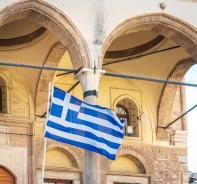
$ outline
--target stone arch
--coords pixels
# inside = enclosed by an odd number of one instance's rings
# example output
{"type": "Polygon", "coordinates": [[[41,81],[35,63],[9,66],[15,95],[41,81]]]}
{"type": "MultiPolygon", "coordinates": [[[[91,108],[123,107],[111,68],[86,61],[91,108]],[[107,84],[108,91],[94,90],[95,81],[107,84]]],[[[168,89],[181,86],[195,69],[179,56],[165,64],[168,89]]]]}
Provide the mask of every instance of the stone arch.
{"type": "MultiPolygon", "coordinates": [[[[145,174],[150,176],[150,182],[151,184],[153,179],[152,175],[153,171],[153,167],[151,159],[143,152],[139,149],[129,145],[123,145],[125,144],[121,145],[115,157],[126,156],[124,155],[134,157],[144,166],[146,172],[147,173],[145,174]]],[[[111,163],[114,161],[110,160],[109,160],[103,157],[101,157],[102,166],[101,169],[101,181],[103,181],[103,183],[107,181],[107,174],[109,174],[110,170],[111,163]]]]}
{"type": "MultiPolygon", "coordinates": [[[[55,73],[55,70],[42,70],[38,84],[37,88],[36,101],[36,115],[38,115],[42,116],[46,111],[46,107],[48,92],[48,83],[52,81],[55,73]]],[[[50,50],[46,59],[44,66],[47,67],[54,66],[52,67],[57,67],[59,63],[58,60],[59,62],[66,51],[65,45],[64,47],[59,41],[58,43],[54,44],[52,48],[50,50]]]]}
{"type": "Polygon", "coordinates": [[[141,105],[139,103],[135,98],[130,95],[125,94],[120,96],[113,102],[113,107],[112,107],[115,111],[117,103],[122,100],[127,98],[134,102],[136,104],[138,112],[140,115],[142,108],[141,110],[141,105]]]}
{"type": "Polygon", "coordinates": [[[161,35],[165,37],[170,39],[179,45],[186,51],[187,51],[194,60],[197,61],[197,50],[196,52],[197,44],[197,40],[196,33],[197,29],[191,25],[177,18],[167,14],[161,13],[157,13],[153,14],[145,14],[134,17],[131,18],[126,20],[116,27],[109,35],[106,39],[101,50],[101,53],[99,59],[98,67],[102,69],[102,64],[105,53],[108,47],[109,47],[113,40],[114,40],[118,37],[129,33],[141,31],[152,31],[159,35],[161,35]]]}
{"type": "MultiPolygon", "coordinates": [[[[83,164],[80,157],[79,156],[78,152],[77,154],[73,149],[72,150],[70,146],[61,144],[62,143],[53,143],[51,144],[46,147],[46,151],[47,151],[55,149],[61,151],[66,154],[67,154],[67,155],[71,160],[72,161],[77,163],[73,163],[77,165],[78,169],[83,169],[83,164]]],[[[42,149],[39,154],[38,157],[38,159],[36,165],[38,165],[38,163],[42,161],[43,156],[43,152],[44,150],[42,149]]]]}
{"type": "MultiPolygon", "coordinates": [[[[147,163],[144,157],[138,153],[132,150],[119,150],[117,153],[116,158],[122,156],[131,157],[135,157],[137,161],[138,159],[139,163],[140,161],[141,163],[144,167],[146,174],[150,174],[152,169],[150,167],[147,163]]],[[[110,169],[110,168],[112,161],[109,161],[107,165],[107,170],[109,173],[110,169]]]]}
{"type": "Polygon", "coordinates": [[[35,22],[40,24],[44,27],[48,29],[50,33],[52,33],[66,48],[69,53],[74,68],[77,69],[81,67],[86,67],[90,66],[89,60],[90,62],[89,54],[86,43],[84,39],[81,34],[76,27],[68,17],[59,10],[48,3],[41,1],[20,1],[10,5],[3,9],[0,13],[1,20],[0,21],[0,26],[10,22],[22,19],[27,18],[35,22]]]}
{"type": "MultiPolygon", "coordinates": [[[[171,116],[173,105],[174,99],[177,91],[178,85],[166,84],[165,84],[163,88],[163,91],[160,98],[160,102],[158,104],[158,125],[159,127],[163,127],[167,126],[170,122],[171,120],[171,116]]],[[[183,79],[186,73],[195,63],[195,62],[192,58],[188,58],[181,61],[174,67],[169,76],[169,78],[181,80],[183,79]]],[[[181,104],[184,105],[185,107],[185,104],[181,104]]]]}
{"type": "Polygon", "coordinates": [[[16,179],[16,176],[14,172],[9,168],[5,166],[0,164],[0,167],[4,168],[6,170],[16,179]]]}
{"type": "MultiPolygon", "coordinates": [[[[129,163],[132,164],[132,162],[134,163],[133,166],[137,165],[135,166],[137,166],[135,169],[134,174],[137,170],[137,173],[139,168],[140,173],[139,171],[140,174],[145,174],[146,172],[146,171],[143,164],[141,163],[139,159],[138,159],[132,155],[128,154],[123,154],[125,155],[120,155],[117,157],[116,158],[115,163],[117,159],[118,161],[118,158],[126,158],[128,163],[130,162],[128,161],[133,161],[129,163]]],[[[114,163],[114,160],[111,164],[110,169],[110,171],[113,171],[114,167],[113,169],[112,167],[114,163]]],[[[132,171],[127,171],[127,170],[124,172],[130,172],[132,171]]],[[[119,166],[122,164],[118,164],[119,166]]],[[[118,166],[118,170],[119,172],[119,168],[118,166]]],[[[125,168],[125,165],[124,166],[125,168]]]]}

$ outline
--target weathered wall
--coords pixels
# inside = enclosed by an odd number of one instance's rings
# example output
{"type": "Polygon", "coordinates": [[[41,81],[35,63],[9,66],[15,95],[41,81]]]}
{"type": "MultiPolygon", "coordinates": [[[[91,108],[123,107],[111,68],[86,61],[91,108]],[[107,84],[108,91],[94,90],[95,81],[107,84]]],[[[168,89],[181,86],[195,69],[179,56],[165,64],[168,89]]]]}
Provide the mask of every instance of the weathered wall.
{"type": "MultiPolygon", "coordinates": [[[[110,171],[112,161],[109,160],[102,156],[101,157],[101,183],[105,184],[107,180],[107,176],[110,175],[125,177],[144,177],[149,179],[152,184],[163,184],[167,183],[180,184],[181,182],[184,184],[188,183],[188,179],[187,174],[188,171],[187,166],[187,151],[185,148],[177,147],[169,147],[153,146],[147,145],[123,144],[119,149],[117,156],[123,157],[132,156],[136,157],[145,166],[146,174],[137,175],[137,173],[125,172],[125,168],[120,165],[115,167],[110,171]]],[[[63,147],[76,156],[78,156],[74,157],[84,164],[84,150],[71,146],[55,142],[55,141],[48,140],[47,145],[47,149],[50,149],[54,147],[63,147]]],[[[38,139],[34,139],[34,162],[37,163],[40,157],[42,159],[43,139],[36,138],[38,139]]],[[[56,164],[56,167],[49,169],[54,172],[56,171],[61,172],[69,173],[76,172],[81,173],[82,179],[84,175],[84,168],[79,166],[79,170],[69,169],[60,171],[56,164]]],[[[35,174],[38,179],[40,175],[39,173],[41,168],[38,165],[35,174]]]]}
{"type": "MultiPolygon", "coordinates": [[[[144,30],[151,31],[168,38],[181,45],[183,49],[174,51],[170,56],[173,60],[166,60],[167,54],[162,57],[157,56],[150,66],[149,62],[145,63],[141,60],[129,66],[135,71],[152,73],[153,69],[159,75],[161,70],[164,76],[169,76],[171,70],[179,60],[189,56],[196,57],[196,31],[197,23],[194,18],[197,3],[193,1],[186,1],[166,0],[166,10],[160,9],[158,0],[143,0],[136,2],[127,0],[121,1],[90,1],[86,0],[82,3],[78,0],[64,2],[55,0],[39,1],[17,1],[11,0],[0,2],[0,24],[4,24],[22,18],[28,18],[46,27],[56,38],[48,34],[37,44],[20,47],[0,51],[1,58],[15,59],[30,61],[34,64],[43,64],[56,66],[67,49],[70,55],[74,68],[78,70],[79,66],[93,67],[94,61],[101,67],[103,56],[110,43],[118,36],[128,33],[144,30]],[[51,50],[58,39],[61,43],[57,49],[51,50]]],[[[128,97],[135,102],[142,117],[140,124],[139,138],[126,137],[118,152],[118,156],[131,155],[139,159],[146,169],[146,174],[137,176],[151,179],[151,183],[158,184],[170,183],[174,184],[187,183],[187,161],[186,142],[187,132],[175,130],[157,130],[157,108],[162,89],[162,85],[153,84],[136,81],[132,81],[102,77],[99,87],[99,104],[114,110],[118,100],[128,97]]],[[[8,114],[0,116],[0,129],[2,133],[0,137],[0,155],[1,153],[0,163],[11,171],[20,183],[35,183],[40,181],[42,157],[43,153],[43,136],[45,119],[35,118],[35,109],[37,108],[40,116],[46,107],[47,83],[52,80],[55,72],[49,72],[43,71],[39,77],[40,71],[13,68],[15,72],[10,71],[11,81],[9,85],[9,95],[8,114]],[[16,165],[24,165],[18,170],[16,165]],[[35,104],[36,94],[38,99],[35,104]]],[[[46,176],[73,179],[77,183],[84,180],[84,150],[71,146],[47,140],[47,150],[62,148],[75,158],[78,168],[63,168],[60,162],[48,163],[46,176]]],[[[128,177],[137,175],[131,173],[125,173],[123,169],[115,167],[116,173],[110,172],[111,161],[101,157],[101,180],[103,184],[107,181],[107,175],[128,177]]],[[[172,106],[166,119],[173,120],[183,109],[181,102],[180,90],[173,90],[175,100],[170,97],[168,104],[172,106]],[[171,117],[171,109],[174,109],[171,117]]],[[[83,100],[83,94],[80,84],[70,93],[83,100]]],[[[63,89],[68,90],[73,84],[68,76],[61,80],[68,80],[66,85],[57,84],[63,89]]],[[[181,123],[186,120],[182,120],[173,127],[182,130],[181,123]]],[[[127,63],[121,66],[123,70],[129,68],[127,63]]]]}

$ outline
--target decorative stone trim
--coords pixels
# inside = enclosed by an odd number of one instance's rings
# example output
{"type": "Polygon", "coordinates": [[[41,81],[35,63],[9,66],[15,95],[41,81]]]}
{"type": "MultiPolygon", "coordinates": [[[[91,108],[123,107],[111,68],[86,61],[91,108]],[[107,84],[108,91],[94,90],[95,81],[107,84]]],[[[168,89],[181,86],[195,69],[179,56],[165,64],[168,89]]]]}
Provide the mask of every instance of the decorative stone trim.
{"type": "Polygon", "coordinates": [[[146,14],[137,16],[126,20],[116,27],[107,38],[104,43],[102,48],[98,64],[98,68],[102,68],[102,64],[105,53],[113,41],[114,40],[120,36],[130,33],[141,31],[152,31],[159,35],[161,35],[165,37],[170,39],[179,45],[186,51],[188,52],[195,61],[197,61],[197,37],[196,35],[197,29],[191,25],[175,17],[162,13],[156,13],[152,14],[146,14]]]}
{"type": "MultiPolygon", "coordinates": [[[[158,126],[164,127],[168,125],[171,121],[171,116],[174,100],[178,86],[177,85],[167,84],[165,85],[164,85],[162,94],[160,98],[160,100],[158,104],[158,126]]],[[[194,60],[192,58],[188,58],[179,62],[174,68],[168,78],[175,78],[181,80],[183,80],[184,76],[191,66],[195,64],[194,60]]]]}

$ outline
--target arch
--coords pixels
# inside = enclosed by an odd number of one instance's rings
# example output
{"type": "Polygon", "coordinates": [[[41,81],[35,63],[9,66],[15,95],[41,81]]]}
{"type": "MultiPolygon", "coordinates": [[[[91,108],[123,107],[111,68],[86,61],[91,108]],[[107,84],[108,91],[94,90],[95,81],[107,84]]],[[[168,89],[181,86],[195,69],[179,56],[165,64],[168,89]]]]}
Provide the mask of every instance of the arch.
{"type": "MultiPolygon", "coordinates": [[[[40,76],[37,88],[36,101],[36,115],[38,115],[42,116],[46,111],[46,107],[48,92],[48,83],[52,81],[55,73],[55,70],[49,70],[51,71],[46,70],[42,70],[40,76]]],[[[66,48],[59,42],[53,45],[53,46],[50,50],[46,59],[44,66],[48,67],[50,66],[57,67],[59,63],[56,61],[60,61],[60,60],[66,51],[66,48]]]]}
{"type": "MultiPolygon", "coordinates": [[[[137,148],[132,146],[133,145],[121,145],[121,146],[118,151],[116,155],[116,159],[118,157],[125,156],[135,158],[139,161],[141,165],[143,165],[146,175],[150,175],[150,183],[152,183],[153,177],[153,175],[152,175],[154,171],[152,163],[150,158],[145,155],[147,154],[141,151],[137,148]]],[[[111,163],[114,161],[108,160],[105,166],[106,172],[105,176],[103,178],[107,179],[107,174],[110,174],[110,169],[111,163]]]]}
{"type": "Polygon", "coordinates": [[[140,114],[142,113],[142,108],[138,101],[133,97],[129,95],[125,94],[123,95],[122,95],[115,99],[114,103],[113,101],[113,107],[111,108],[115,110],[116,108],[116,106],[118,103],[120,101],[127,98],[134,102],[137,107],[139,115],[140,114]]]}
{"type": "Polygon", "coordinates": [[[179,45],[186,51],[187,51],[194,60],[197,61],[197,54],[196,49],[197,45],[197,40],[196,33],[197,29],[191,25],[177,18],[167,14],[161,13],[157,13],[153,14],[145,14],[136,16],[126,20],[116,27],[109,35],[106,39],[101,50],[100,56],[99,59],[98,67],[102,68],[102,64],[105,53],[112,42],[114,40],[118,37],[122,35],[134,32],[143,31],[152,31],[159,35],[161,35],[165,37],[170,39],[179,45]]]}
{"type": "Polygon", "coordinates": [[[10,22],[22,19],[27,18],[35,22],[40,24],[47,29],[57,38],[59,39],[61,43],[65,46],[69,53],[74,68],[77,69],[81,67],[81,66],[86,67],[91,66],[89,62],[90,61],[89,54],[86,43],[80,32],[78,30],[68,17],[59,10],[48,3],[41,1],[29,1],[21,2],[21,1],[12,4],[3,9],[0,13],[1,20],[0,21],[0,26],[10,22]]]}
{"type": "Polygon", "coordinates": [[[130,155],[122,155],[118,157],[117,157],[115,161],[112,162],[110,167],[110,171],[121,172],[128,172],[141,174],[145,174],[145,169],[143,165],[137,158],[130,155]]]}
{"type": "MultiPolygon", "coordinates": [[[[171,115],[173,107],[174,100],[177,90],[178,86],[177,85],[167,84],[165,85],[164,85],[162,94],[161,95],[160,100],[158,104],[158,126],[164,127],[168,125],[171,121],[171,115]]],[[[187,71],[195,64],[196,64],[194,60],[192,58],[188,58],[181,61],[174,67],[169,76],[169,78],[175,78],[181,80],[183,79],[187,71]]],[[[183,104],[181,105],[186,105],[184,104],[183,104]]]]}
{"type": "Polygon", "coordinates": [[[133,101],[129,98],[123,98],[122,100],[118,101],[118,104],[116,106],[116,114],[119,119],[123,119],[124,121],[124,135],[126,136],[135,137],[139,137],[139,132],[141,129],[141,127],[138,122],[139,118],[138,119],[140,113],[138,108],[134,101],[133,101]],[[120,108],[122,109],[120,112],[120,108]],[[123,112],[125,113],[122,113],[123,112]]]}
{"type": "MultiPolygon", "coordinates": [[[[54,150],[54,149],[64,153],[69,157],[73,164],[73,165],[79,169],[82,169],[83,167],[83,165],[81,161],[80,154],[75,152],[71,147],[67,145],[63,145],[59,143],[55,143],[48,145],[46,148],[46,152],[50,150],[54,150]]],[[[39,154],[38,156],[38,160],[36,164],[36,168],[38,166],[39,162],[43,161],[42,160],[43,154],[43,149],[42,149],[39,154]]]]}
{"type": "Polygon", "coordinates": [[[132,150],[119,150],[117,154],[117,157],[124,156],[128,157],[129,158],[135,158],[135,159],[137,166],[143,166],[143,167],[141,171],[141,172],[145,172],[146,174],[150,174],[151,169],[149,167],[146,161],[143,157],[144,156],[142,156],[138,153],[132,150]]]}
{"type": "Polygon", "coordinates": [[[47,151],[46,153],[46,157],[45,166],[60,167],[65,167],[69,168],[73,167],[77,168],[78,167],[76,162],[74,158],[69,152],[64,149],[58,147],[47,151]]]}
{"type": "Polygon", "coordinates": [[[131,120],[129,118],[129,112],[126,107],[120,104],[118,104],[117,103],[116,108],[120,108],[122,110],[120,111],[124,113],[123,114],[116,112],[116,114],[119,119],[123,118],[127,119],[127,121],[131,120]]]}
{"type": "Polygon", "coordinates": [[[2,181],[1,178],[2,178],[5,183],[6,180],[6,183],[10,184],[14,184],[15,182],[15,176],[12,171],[9,170],[11,169],[8,169],[5,167],[1,165],[0,166],[0,183],[2,181]]]}

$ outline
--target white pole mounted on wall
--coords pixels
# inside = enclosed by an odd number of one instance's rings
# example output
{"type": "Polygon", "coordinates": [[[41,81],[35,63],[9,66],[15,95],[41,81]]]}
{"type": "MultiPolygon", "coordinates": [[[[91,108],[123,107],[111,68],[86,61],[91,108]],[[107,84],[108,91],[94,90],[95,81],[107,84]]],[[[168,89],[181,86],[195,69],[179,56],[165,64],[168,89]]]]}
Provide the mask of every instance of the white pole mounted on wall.
{"type": "MultiPolygon", "coordinates": [[[[42,173],[41,184],[44,184],[44,174],[45,166],[46,152],[46,146],[47,140],[48,139],[44,138],[44,143],[43,158],[42,169],[42,173]]],[[[50,96],[51,82],[49,82],[48,87],[48,94],[47,109],[46,120],[45,127],[46,125],[49,113],[49,106],[50,96]]]]}

